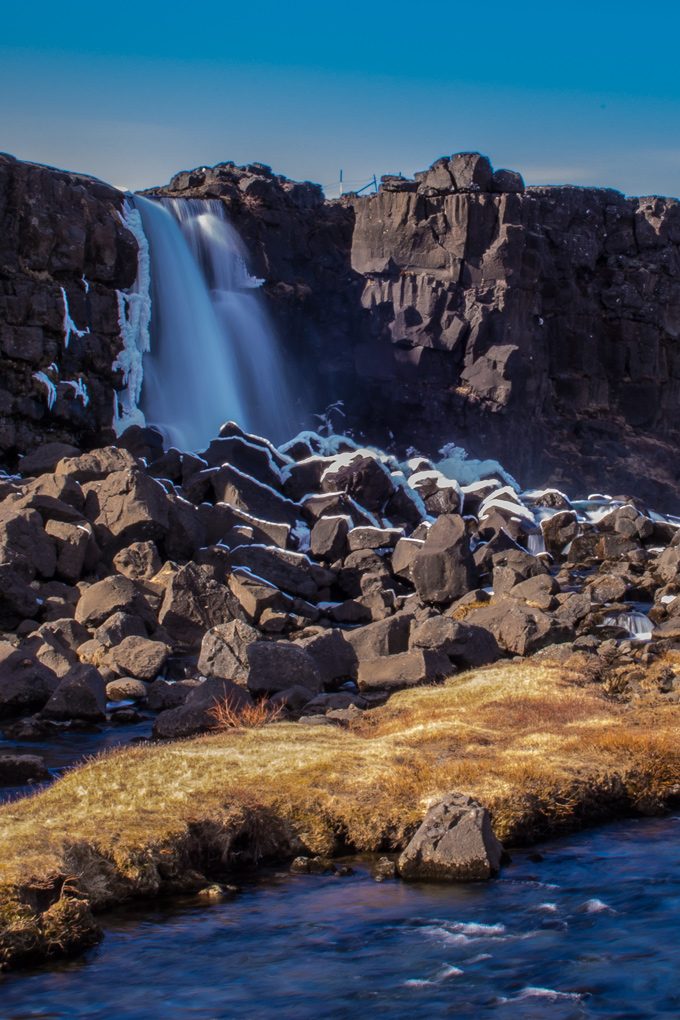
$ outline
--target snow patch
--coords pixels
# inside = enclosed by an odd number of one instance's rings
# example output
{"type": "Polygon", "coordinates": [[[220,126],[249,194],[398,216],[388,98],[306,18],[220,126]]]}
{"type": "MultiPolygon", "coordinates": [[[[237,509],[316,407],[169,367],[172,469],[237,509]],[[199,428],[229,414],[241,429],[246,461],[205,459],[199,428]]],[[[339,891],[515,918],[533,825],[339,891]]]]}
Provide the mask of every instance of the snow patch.
{"type": "Polygon", "coordinates": [[[467,485],[481,480],[499,477],[503,482],[519,492],[521,488],[518,483],[503,467],[499,462],[490,459],[482,460],[470,459],[466,450],[452,442],[442,447],[439,451],[443,459],[435,465],[440,472],[448,477],[456,480],[462,485],[467,485]]]}

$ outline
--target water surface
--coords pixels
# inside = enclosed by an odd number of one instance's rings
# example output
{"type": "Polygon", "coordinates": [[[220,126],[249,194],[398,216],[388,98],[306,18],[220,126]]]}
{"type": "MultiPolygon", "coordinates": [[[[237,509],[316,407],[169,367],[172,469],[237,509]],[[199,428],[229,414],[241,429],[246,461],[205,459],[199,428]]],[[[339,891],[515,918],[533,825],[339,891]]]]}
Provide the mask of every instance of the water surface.
{"type": "Polygon", "coordinates": [[[82,960],[33,973],[13,975],[0,982],[0,1012],[4,1020],[33,1017],[121,1020],[188,1018],[195,1020],[296,1020],[435,1017],[561,1020],[592,1017],[641,1018],[680,1016],[678,921],[680,913],[680,818],[626,822],[544,845],[542,861],[532,861],[530,853],[518,853],[497,882],[465,886],[407,885],[395,882],[375,883],[361,861],[352,877],[270,875],[244,889],[235,899],[208,907],[191,900],[174,910],[158,904],[109,917],[105,942],[82,960]]]}

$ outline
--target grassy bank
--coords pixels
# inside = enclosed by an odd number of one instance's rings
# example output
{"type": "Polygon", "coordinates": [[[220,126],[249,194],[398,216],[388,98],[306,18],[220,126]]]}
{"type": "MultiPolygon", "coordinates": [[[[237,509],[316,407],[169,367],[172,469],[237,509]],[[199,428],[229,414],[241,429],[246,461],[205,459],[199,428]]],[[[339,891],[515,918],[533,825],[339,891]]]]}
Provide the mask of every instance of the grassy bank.
{"type": "Polygon", "coordinates": [[[558,831],[633,810],[653,813],[680,790],[679,707],[658,696],[627,704],[611,700],[575,659],[564,665],[535,659],[473,671],[442,686],[403,692],[347,730],[290,723],[227,732],[178,743],[130,748],[100,757],[76,769],[41,794],[0,808],[0,960],[5,966],[75,949],[98,937],[91,912],[131,897],[190,889],[238,864],[303,852],[372,851],[402,847],[431,803],[451,789],[472,794],[491,809],[497,834],[507,844],[529,842],[558,831]]]}

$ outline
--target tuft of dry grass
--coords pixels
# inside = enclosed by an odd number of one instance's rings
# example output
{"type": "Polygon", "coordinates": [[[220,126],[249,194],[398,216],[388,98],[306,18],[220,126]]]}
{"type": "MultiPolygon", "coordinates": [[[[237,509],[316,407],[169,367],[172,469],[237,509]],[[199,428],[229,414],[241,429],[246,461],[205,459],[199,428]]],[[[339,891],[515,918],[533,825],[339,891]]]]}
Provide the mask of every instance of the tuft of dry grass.
{"type": "Polygon", "coordinates": [[[277,705],[273,706],[263,701],[237,709],[228,698],[223,700],[215,700],[215,704],[209,713],[214,720],[218,731],[233,729],[249,729],[261,727],[279,720],[283,713],[283,705],[277,705]]]}
{"type": "Polygon", "coordinates": [[[443,685],[399,692],[345,730],[283,721],[268,727],[261,708],[249,725],[240,718],[235,727],[228,712],[223,731],[190,740],[114,751],[87,762],[43,792],[0,808],[0,966],[3,952],[3,932],[38,924],[44,945],[45,904],[35,906],[28,920],[24,905],[34,889],[69,875],[69,892],[98,909],[127,898],[189,888],[240,863],[302,852],[380,851],[402,847],[431,805],[452,789],[475,796],[491,809],[498,837],[509,843],[526,842],[626,810],[655,810],[680,792],[680,746],[677,741],[680,706],[662,697],[632,705],[607,699],[600,684],[590,682],[576,661],[558,663],[543,658],[495,665],[455,677],[443,685]]]}

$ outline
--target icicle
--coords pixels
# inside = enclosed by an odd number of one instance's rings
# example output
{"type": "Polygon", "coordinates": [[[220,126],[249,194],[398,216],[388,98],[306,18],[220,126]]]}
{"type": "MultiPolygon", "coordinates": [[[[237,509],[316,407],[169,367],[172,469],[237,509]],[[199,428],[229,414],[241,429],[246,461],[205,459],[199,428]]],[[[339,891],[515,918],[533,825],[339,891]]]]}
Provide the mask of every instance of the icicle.
{"type": "Polygon", "coordinates": [[[33,374],[33,378],[35,379],[45,387],[46,393],[46,401],[48,410],[52,410],[57,397],[57,393],[55,385],[43,371],[38,371],[33,374]]]}
{"type": "Polygon", "coordinates": [[[90,333],[89,326],[82,330],[78,329],[72,318],[70,313],[67,295],[64,287],[60,287],[63,300],[64,310],[63,323],[65,349],[69,347],[71,335],[81,338],[90,333]]]}
{"type": "Polygon", "coordinates": [[[86,384],[83,381],[82,377],[80,377],[76,380],[63,380],[63,384],[71,387],[74,391],[74,399],[80,399],[84,408],[88,406],[90,400],[86,384]]]}
{"type": "Polygon", "coordinates": [[[125,292],[118,291],[119,330],[123,346],[112,366],[114,370],[122,372],[124,389],[114,396],[114,408],[113,427],[118,435],[132,424],[145,424],[144,416],[138,405],[141,394],[143,378],[143,356],[150,350],[151,278],[149,245],[144,231],[140,214],[130,200],[126,199],[122,220],[127,229],[133,234],[138,246],[137,276],[133,285],[125,292]]]}

